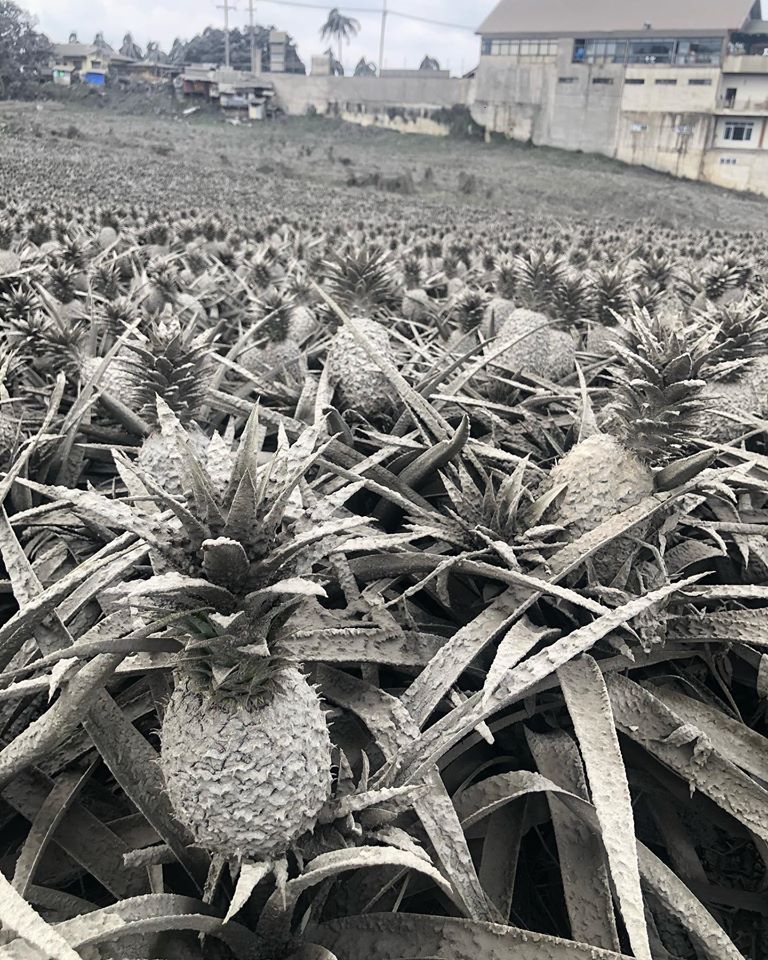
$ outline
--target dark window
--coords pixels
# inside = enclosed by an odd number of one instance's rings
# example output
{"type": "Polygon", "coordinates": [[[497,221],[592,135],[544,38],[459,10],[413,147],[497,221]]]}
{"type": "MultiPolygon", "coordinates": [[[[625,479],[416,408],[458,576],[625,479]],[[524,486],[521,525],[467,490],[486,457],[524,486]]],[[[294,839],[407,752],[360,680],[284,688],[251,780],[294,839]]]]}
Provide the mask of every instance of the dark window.
{"type": "Polygon", "coordinates": [[[712,86],[712,80],[708,78],[693,78],[688,80],[688,85],[703,86],[712,86]]]}
{"type": "Polygon", "coordinates": [[[577,77],[568,76],[558,77],[558,83],[563,84],[572,84],[577,82],[577,77]]]}
{"type": "Polygon", "coordinates": [[[630,85],[645,85],[645,79],[641,78],[626,78],[625,84],[630,85]]]}
{"type": "Polygon", "coordinates": [[[628,39],[587,38],[574,39],[572,62],[590,62],[639,63],[656,64],[673,63],[682,65],[695,64],[720,64],[723,42],[723,37],[711,37],[680,39],[668,39],[651,37],[628,39]]]}
{"type": "Polygon", "coordinates": [[[491,39],[483,39],[481,46],[481,55],[489,55],[491,52],[491,39]]]}
{"type": "Polygon", "coordinates": [[[675,40],[650,39],[633,40],[629,41],[629,51],[628,60],[632,63],[668,63],[672,62],[675,45],[675,40]]]}
{"type": "Polygon", "coordinates": [[[725,92],[724,101],[726,107],[733,107],[735,104],[737,93],[737,88],[727,88],[725,92]]]}
{"type": "Polygon", "coordinates": [[[614,82],[613,78],[603,77],[596,77],[592,79],[592,83],[596,85],[612,85],[614,82]]]}
{"type": "Polygon", "coordinates": [[[655,85],[677,85],[677,79],[667,78],[659,78],[655,80],[655,85]]]}
{"type": "Polygon", "coordinates": [[[729,121],[725,123],[724,139],[732,141],[740,141],[742,142],[751,141],[754,125],[754,121],[729,121]]]}

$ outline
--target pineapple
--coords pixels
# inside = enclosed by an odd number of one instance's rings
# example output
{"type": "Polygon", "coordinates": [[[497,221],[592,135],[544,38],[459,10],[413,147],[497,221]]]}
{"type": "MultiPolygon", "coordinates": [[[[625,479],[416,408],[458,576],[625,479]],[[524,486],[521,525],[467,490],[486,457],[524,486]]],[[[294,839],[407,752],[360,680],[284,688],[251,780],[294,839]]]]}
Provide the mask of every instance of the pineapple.
{"type": "Polygon", "coordinates": [[[18,255],[14,251],[0,249],[0,279],[9,276],[18,272],[21,267],[21,261],[18,255]]]}
{"type": "Polygon", "coordinates": [[[315,826],[318,813],[329,798],[331,785],[331,745],[322,705],[316,693],[296,666],[286,665],[275,668],[255,696],[253,689],[234,690],[228,695],[187,672],[180,672],[165,712],[161,734],[161,762],[169,798],[179,820],[189,829],[197,844],[226,857],[260,860],[280,857],[292,842],[315,826]]]}
{"type": "Polygon", "coordinates": [[[572,337],[565,332],[552,327],[546,315],[520,307],[510,312],[498,330],[496,340],[487,346],[488,352],[495,353],[504,343],[511,343],[510,349],[494,359],[493,364],[513,372],[522,372],[541,378],[556,381],[575,370],[575,345],[572,337]]]}
{"type": "MultiPolygon", "coordinates": [[[[371,419],[377,419],[386,414],[392,409],[393,389],[389,380],[348,328],[341,328],[334,334],[328,349],[326,361],[331,383],[335,386],[342,408],[354,410],[371,419]]],[[[382,325],[371,319],[357,318],[356,322],[375,349],[376,353],[393,362],[394,356],[388,333],[382,325]]]]}
{"type": "MultiPolygon", "coordinates": [[[[637,314],[633,322],[631,347],[617,346],[625,367],[616,374],[617,397],[603,422],[603,429],[581,439],[552,469],[540,492],[544,495],[561,487],[563,491],[546,513],[549,521],[566,528],[575,539],[593,529],[611,516],[634,506],[654,491],[654,469],[681,456],[700,429],[704,383],[696,378],[697,361],[673,334],[664,331],[647,316],[637,314]]],[[[602,582],[610,582],[634,549],[631,539],[621,539],[606,546],[595,558],[595,568],[602,582]]]]}

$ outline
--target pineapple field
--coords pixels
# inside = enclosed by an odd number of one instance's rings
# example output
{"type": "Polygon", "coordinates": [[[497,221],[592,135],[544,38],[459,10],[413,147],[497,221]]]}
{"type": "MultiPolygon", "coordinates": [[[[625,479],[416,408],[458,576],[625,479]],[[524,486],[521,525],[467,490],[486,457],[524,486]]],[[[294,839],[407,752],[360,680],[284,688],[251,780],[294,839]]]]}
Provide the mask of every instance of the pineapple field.
{"type": "Polygon", "coordinates": [[[308,118],[241,130],[208,117],[181,119],[72,107],[7,105],[0,114],[0,960],[764,960],[768,955],[768,274],[767,202],[592,159],[510,145],[408,137],[308,118]]]}

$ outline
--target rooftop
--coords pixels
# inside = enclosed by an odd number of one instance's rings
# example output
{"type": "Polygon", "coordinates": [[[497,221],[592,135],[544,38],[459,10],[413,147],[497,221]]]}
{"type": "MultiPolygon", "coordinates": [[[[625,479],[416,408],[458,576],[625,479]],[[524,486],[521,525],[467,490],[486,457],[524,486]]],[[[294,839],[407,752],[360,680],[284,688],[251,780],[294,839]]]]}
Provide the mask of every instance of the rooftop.
{"type": "Polygon", "coordinates": [[[754,0],[643,0],[501,0],[477,30],[483,35],[559,37],[608,33],[627,35],[637,34],[664,35],[684,33],[691,35],[724,35],[726,31],[741,29],[749,20],[754,0]]]}
{"type": "Polygon", "coordinates": [[[53,48],[56,55],[62,57],[84,57],[92,55],[99,52],[97,47],[91,44],[71,43],[63,43],[61,44],[54,44],[53,48]]]}

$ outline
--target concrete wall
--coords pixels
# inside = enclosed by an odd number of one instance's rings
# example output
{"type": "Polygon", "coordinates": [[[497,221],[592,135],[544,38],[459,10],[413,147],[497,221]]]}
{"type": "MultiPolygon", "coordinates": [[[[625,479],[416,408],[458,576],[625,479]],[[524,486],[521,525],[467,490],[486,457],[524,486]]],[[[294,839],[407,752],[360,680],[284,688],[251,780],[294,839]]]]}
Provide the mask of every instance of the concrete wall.
{"type": "MultiPolygon", "coordinates": [[[[724,103],[725,91],[730,88],[737,90],[733,108],[734,114],[743,111],[755,110],[765,112],[768,108],[768,74],[747,76],[735,74],[724,74],[721,83],[721,99],[724,103]]],[[[768,66],[768,56],[765,62],[768,66]]]]}
{"type": "Polygon", "coordinates": [[[468,103],[471,81],[456,78],[431,76],[425,71],[423,76],[393,77],[345,77],[281,74],[263,75],[273,83],[275,90],[275,103],[290,115],[304,115],[311,106],[321,114],[336,109],[340,112],[358,113],[358,104],[371,113],[390,107],[425,109],[447,108],[468,103]]]}
{"type": "Polygon", "coordinates": [[[753,191],[768,196],[768,151],[749,151],[739,152],[714,148],[708,150],[703,159],[701,178],[708,182],[732,189],[753,191]]]}
{"type": "Polygon", "coordinates": [[[633,112],[622,112],[618,125],[615,158],[631,164],[642,165],[689,179],[700,179],[703,154],[711,140],[714,118],[709,114],[678,113],[651,111],[633,112]]]}
{"type": "Polygon", "coordinates": [[[543,63],[531,62],[525,57],[482,56],[476,79],[474,95],[470,108],[473,119],[490,131],[500,133],[510,138],[575,150],[613,154],[614,134],[621,95],[622,66],[571,64],[571,41],[562,44],[557,58],[543,63]]]}

